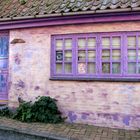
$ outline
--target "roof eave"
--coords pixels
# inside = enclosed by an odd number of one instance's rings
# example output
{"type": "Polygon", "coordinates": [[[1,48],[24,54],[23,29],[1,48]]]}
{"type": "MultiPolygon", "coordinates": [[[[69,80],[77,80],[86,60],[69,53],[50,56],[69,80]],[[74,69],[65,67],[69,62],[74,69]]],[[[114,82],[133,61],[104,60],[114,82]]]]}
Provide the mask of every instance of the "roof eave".
{"type": "Polygon", "coordinates": [[[112,22],[131,21],[140,21],[140,11],[137,9],[136,8],[134,12],[134,9],[128,12],[128,8],[125,12],[125,9],[124,11],[112,12],[104,13],[104,11],[100,12],[96,11],[96,14],[92,13],[94,12],[92,11],[87,12],[89,13],[79,12],[60,14],[52,14],[45,16],[38,16],[40,15],[32,16],[23,17],[21,18],[13,17],[12,20],[8,19],[8,18],[5,20],[0,20],[0,30],[9,29],[22,28],[41,27],[47,26],[64,25],[76,24],[93,23],[99,23],[112,22]]]}

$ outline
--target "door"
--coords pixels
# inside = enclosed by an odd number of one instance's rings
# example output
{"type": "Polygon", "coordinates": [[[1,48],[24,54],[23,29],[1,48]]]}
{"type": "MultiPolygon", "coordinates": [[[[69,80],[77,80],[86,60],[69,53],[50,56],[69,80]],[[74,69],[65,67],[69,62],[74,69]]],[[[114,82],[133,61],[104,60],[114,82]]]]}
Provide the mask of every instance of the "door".
{"type": "Polygon", "coordinates": [[[7,33],[0,33],[0,104],[4,104],[7,103],[8,99],[8,50],[9,42],[9,38],[7,33]]]}

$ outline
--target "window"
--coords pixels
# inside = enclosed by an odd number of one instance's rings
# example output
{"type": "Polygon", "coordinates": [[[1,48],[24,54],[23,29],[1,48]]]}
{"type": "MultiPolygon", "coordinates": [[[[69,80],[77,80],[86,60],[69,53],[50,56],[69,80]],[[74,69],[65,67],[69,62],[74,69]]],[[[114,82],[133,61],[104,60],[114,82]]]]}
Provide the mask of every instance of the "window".
{"type": "Polygon", "coordinates": [[[8,98],[8,56],[9,52],[8,54],[9,50],[8,52],[9,40],[8,33],[0,32],[0,100],[7,100],[8,98]]]}
{"type": "Polygon", "coordinates": [[[76,80],[83,79],[94,79],[131,79],[140,79],[140,33],[136,32],[130,33],[132,32],[121,32],[117,33],[106,33],[84,34],[62,35],[56,35],[52,36],[52,43],[51,72],[52,78],[61,79],[72,79],[76,80]]]}

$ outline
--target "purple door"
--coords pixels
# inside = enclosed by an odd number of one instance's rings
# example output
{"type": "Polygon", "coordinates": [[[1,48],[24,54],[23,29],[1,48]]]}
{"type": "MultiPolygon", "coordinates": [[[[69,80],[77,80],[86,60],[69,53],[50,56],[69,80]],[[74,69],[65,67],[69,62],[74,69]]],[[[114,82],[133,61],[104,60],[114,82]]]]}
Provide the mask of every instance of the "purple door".
{"type": "Polygon", "coordinates": [[[9,39],[8,34],[1,33],[0,36],[0,104],[4,104],[7,103],[8,99],[8,51],[9,39]]]}

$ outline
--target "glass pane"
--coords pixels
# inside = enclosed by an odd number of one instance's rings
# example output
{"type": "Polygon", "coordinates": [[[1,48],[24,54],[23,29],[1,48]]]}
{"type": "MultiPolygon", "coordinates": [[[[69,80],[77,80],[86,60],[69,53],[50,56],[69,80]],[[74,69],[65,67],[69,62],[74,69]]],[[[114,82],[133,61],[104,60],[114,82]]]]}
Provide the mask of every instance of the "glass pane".
{"type": "Polygon", "coordinates": [[[140,60],[140,50],[138,50],[138,60],[140,60]]]}
{"type": "Polygon", "coordinates": [[[135,74],[136,72],[136,63],[128,63],[128,73],[131,74],[135,74]]]}
{"type": "Polygon", "coordinates": [[[112,37],[112,44],[113,48],[120,48],[121,44],[121,40],[120,37],[112,37]]]}
{"type": "Polygon", "coordinates": [[[136,50],[128,50],[128,60],[136,60],[136,50]]]}
{"type": "Polygon", "coordinates": [[[102,63],[102,72],[105,73],[110,73],[110,63],[102,63]]]}
{"type": "Polygon", "coordinates": [[[119,74],[120,72],[120,63],[113,63],[112,66],[112,73],[115,74],[119,74]]]}
{"type": "Polygon", "coordinates": [[[3,69],[8,67],[8,60],[6,59],[2,60],[0,60],[0,69],[3,69]]]}
{"type": "Polygon", "coordinates": [[[90,61],[95,60],[96,55],[95,52],[96,51],[88,51],[88,60],[92,60],[90,61]]]}
{"type": "Polygon", "coordinates": [[[96,38],[88,38],[88,48],[95,48],[96,46],[96,38]]]}
{"type": "Polygon", "coordinates": [[[138,38],[138,46],[140,49],[140,35],[138,38]]]}
{"type": "Polygon", "coordinates": [[[56,65],[56,73],[62,73],[62,63],[59,64],[58,62],[56,65]]]}
{"type": "Polygon", "coordinates": [[[105,60],[110,60],[110,50],[102,50],[102,59],[105,60]]]}
{"type": "Polygon", "coordinates": [[[95,67],[95,63],[88,63],[88,73],[95,73],[96,68],[95,67]]]}
{"type": "Polygon", "coordinates": [[[81,74],[85,74],[86,72],[86,63],[78,63],[78,73],[81,74]]]}
{"type": "Polygon", "coordinates": [[[113,50],[112,53],[112,59],[115,60],[120,60],[120,56],[121,56],[120,50],[113,50]]]}
{"type": "Polygon", "coordinates": [[[0,75],[0,92],[6,92],[6,76],[4,75],[0,75]]]}
{"type": "Polygon", "coordinates": [[[61,51],[56,51],[56,61],[62,61],[63,59],[63,52],[61,51]]]}
{"type": "Polygon", "coordinates": [[[71,61],[72,59],[72,51],[65,51],[65,61],[71,61]]]}
{"type": "Polygon", "coordinates": [[[65,49],[72,49],[72,39],[65,39],[65,49]]]}
{"type": "Polygon", "coordinates": [[[131,36],[129,37],[128,38],[128,48],[135,48],[136,46],[136,37],[135,36],[131,36]]]}
{"type": "Polygon", "coordinates": [[[7,57],[8,55],[8,45],[9,47],[8,37],[0,37],[0,57],[7,57]]]}
{"type": "Polygon", "coordinates": [[[110,38],[108,37],[103,37],[102,40],[102,47],[105,48],[110,48],[110,38]]]}
{"type": "Polygon", "coordinates": [[[81,61],[86,59],[86,52],[84,51],[78,51],[78,60],[81,61]]]}
{"type": "Polygon", "coordinates": [[[82,39],[78,39],[78,48],[81,49],[86,47],[86,39],[84,38],[80,38],[82,39]]]}
{"type": "Polygon", "coordinates": [[[138,63],[138,72],[140,75],[140,63],[138,63]]]}
{"type": "Polygon", "coordinates": [[[72,71],[72,67],[71,63],[65,63],[65,68],[64,66],[65,70],[65,73],[71,73],[72,71]]]}
{"type": "Polygon", "coordinates": [[[58,39],[57,41],[56,39],[56,49],[62,49],[63,47],[63,40],[62,39],[58,39]]]}

